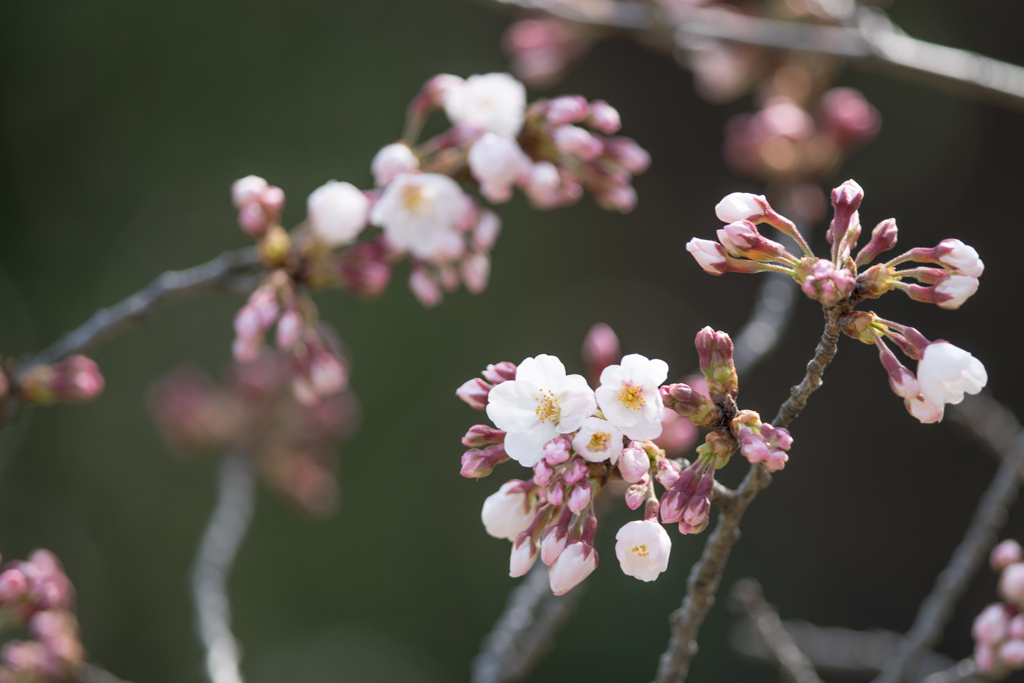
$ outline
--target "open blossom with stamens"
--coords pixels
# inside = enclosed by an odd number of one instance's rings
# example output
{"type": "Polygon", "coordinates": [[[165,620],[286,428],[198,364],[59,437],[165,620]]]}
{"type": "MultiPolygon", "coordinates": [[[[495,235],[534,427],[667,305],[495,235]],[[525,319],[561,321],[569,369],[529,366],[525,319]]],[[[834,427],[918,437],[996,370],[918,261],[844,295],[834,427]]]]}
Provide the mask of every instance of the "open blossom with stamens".
{"type": "Polygon", "coordinates": [[[557,357],[542,354],[534,358],[526,358],[518,367],[515,380],[500,384],[491,390],[488,397],[487,414],[498,427],[506,431],[505,448],[511,458],[530,468],[544,456],[543,445],[558,435],[576,431],[596,408],[594,394],[582,376],[566,374],[564,366],[557,357]]]}
{"type": "Polygon", "coordinates": [[[623,451],[623,434],[616,426],[607,420],[595,417],[589,417],[582,423],[581,427],[572,441],[572,446],[578,454],[588,461],[593,462],[602,462],[608,460],[614,465],[623,451]]]}
{"type": "Polygon", "coordinates": [[[658,388],[667,379],[668,367],[664,360],[650,359],[638,354],[630,354],[623,358],[620,365],[610,365],[601,372],[601,386],[596,390],[597,401],[606,418],[620,429],[629,439],[642,440],[657,438],[661,433],[662,428],[661,421],[664,414],[664,406],[658,388]]]}
{"type": "Polygon", "coordinates": [[[388,240],[394,247],[408,251],[417,257],[428,259],[441,255],[449,249],[453,238],[458,239],[457,224],[465,205],[465,196],[458,184],[448,176],[431,173],[399,175],[386,189],[372,210],[370,216],[371,222],[382,227],[388,240]]]}
{"type": "Polygon", "coordinates": [[[513,136],[519,133],[525,117],[526,95],[524,86],[507,73],[475,74],[448,89],[444,96],[444,110],[453,124],[506,136],[513,136]]]}
{"type": "Polygon", "coordinates": [[[653,520],[635,520],[626,524],[617,531],[615,551],[623,572],[645,582],[653,581],[667,569],[671,548],[671,541],[668,534],[662,526],[653,520]]]}

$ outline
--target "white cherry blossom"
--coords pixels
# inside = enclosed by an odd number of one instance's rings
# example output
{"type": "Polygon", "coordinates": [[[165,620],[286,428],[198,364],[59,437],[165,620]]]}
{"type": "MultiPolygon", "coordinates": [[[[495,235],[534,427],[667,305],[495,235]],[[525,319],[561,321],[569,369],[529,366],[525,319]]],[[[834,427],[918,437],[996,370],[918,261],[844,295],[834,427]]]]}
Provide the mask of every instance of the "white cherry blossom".
{"type": "Polygon", "coordinates": [[[484,502],[481,514],[482,521],[488,534],[497,538],[505,538],[514,541],[518,535],[530,525],[536,511],[532,502],[526,494],[518,489],[523,483],[515,479],[506,483],[496,492],[487,498],[484,502]]]}
{"type": "Polygon", "coordinates": [[[671,540],[662,525],[653,520],[637,521],[626,523],[616,534],[616,555],[625,574],[647,582],[653,581],[667,569],[671,548],[671,540]]]}
{"type": "Polygon", "coordinates": [[[524,85],[507,73],[491,73],[470,76],[464,82],[454,85],[444,93],[444,106],[446,113],[453,124],[491,132],[498,135],[513,136],[518,134],[523,124],[526,105],[526,94],[524,85]]]}
{"type": "Polygon", "coordinates": [[[451,251],[453,244],[461,240],[456,225],[465,205],[465,195],[458,183],[448,176],[429,173],[416,174],[401,174],[389,184],[369,215],[371,222],[382,227],[389,242],[397,248],[408,250],[413,256],[429,259],[451,251]]]}
{"type": "Polygon", "coordinates": [[[603,370],[600,377],[601,385],[596,392],[597,401],[605,418],[621,429],[627,438],[640,441],[657,438],[661,433],[664,407],[658,388],[667,379],[668,367],[664,360],[650,359],[638,354],[630,354],[623,358],[620,365],[610,365],[603,370]]]}
{"type": "Polygon", "coordinates": [[[371,163],[371,170],[377,187],[384,187],[394,180],[398,175],[418,170],[419,166],[419,160],[413,151],[406,145],[402,143],[393,143],[381,148],[374,157],[371,163]]]}
{"type": "Polygon", "coordinates": [[[581,375],[567,375],[564,366],[557,357],[543,354],[533,358],[527,358],[518,366],[515,380],[503,382],[492,389],[488,397],[487,414],[497,427],[507,432],[504,444],[509,457],[530,468],[544,457],[543,445],[558,435],[576,431],[596,409],[594,393],[581,375]]]}
{"type": "Polygon", "coordinates": [[[550,587],[555,595],[562,595],[583,581],[596,569],[598,561],[598,555],[593,546],[582,542],[573,542],[566,547],[550,567],[549,576],[550,587]]]}
{"type": "Polygon", "coordinates": [[[987,384],[987,373],[982,363],[968,352],[947,342],[936,342],[927,346],[917,369],[917,375],[923,399],[933,406],[941,408],[945,404],[959,404],[963,399],[965,393],[976,394],[987,384]]]}
{"type": "Polygon", "coordinates": [[[591,416],[584,421],[579,431],[571,442],[576,453],[586,460],[595,463],[610,460],[612,464],[615,464],[623,450],[623,434],[617,427],[607,420],[591,416]]]}
{"type": "Polygon", "coordinates": [[[716,216],[725,223],[732,223],[745,220],[752,220],[764,216],[766,212],[767,201],[764,196],[755,195],[748,193],[734,192],[722,199],[715,207],[716,216]]]}
{"type": "Polygon", "coordinates": [[[470,148],[468,155],[468,162],[472,176],[480,183],[480,191],[489,201],[497,203],[505,202],[511,199],[513,186],[519,178],[529,167],[530,161],[513,137],[497,135],[493,133],[484,133],[470,148]]]}
{"type": "Polygon", "coordinates": [[[366,226],[369,207],[369,201],[364,193],[350,183],[331,180],[315,190],[309,196],[307,202],[307,210],[311,231],[318,240],[330,246],[338,246],[351,243],[366,226]]]}

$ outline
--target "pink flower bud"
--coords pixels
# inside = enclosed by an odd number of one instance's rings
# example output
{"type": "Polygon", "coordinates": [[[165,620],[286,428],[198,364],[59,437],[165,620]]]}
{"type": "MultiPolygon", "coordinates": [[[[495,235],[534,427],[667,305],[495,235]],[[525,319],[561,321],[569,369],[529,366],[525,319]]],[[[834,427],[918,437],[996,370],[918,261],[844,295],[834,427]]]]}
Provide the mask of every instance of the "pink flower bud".
{"type": "Polygon", "coordinates": [[[555,128],[552,132],[552,140],[557,150],[563,154],[576,157],[583,161],[591,161],[600,156],[604,149],[602,142],[583,128],[571,125],[563,125],[555,128]]]}
{"type": "Polygon", "coordinates": [[[305,326],[301,315],[295,309],[290,309],[283,314],[278,322],[276,333],[276,343],[279,349],[286,351],[290,350],[298,341],[301,337],[305,326]]]}
{"type": "Polygon", "coordinates": [[[990,603],[975,619],[972,626],[972,637],[976,641],[991,645],[997,644],[1006,638],[1007,631],[1011,616],[1003,603],[990,603]]]}
{"type": "Polygon", "coordinates": [[[565,482],[560,479],[550,484],[547,489],[547,501],[552,505],[563,505],[565,502],[565,482]]]}
{"type": "Polygon", "coordinates": [[[493,203],[502,203],[511,200],[513,185],[527,168],[529,161],[514,138],[487,132],[470,147],[467,158],[471,174],[480,184],[481,194],[493,203]]]}
{"type": "Polygon", "coordinates": [[[1024,605],[1024,563],[1013,563],[1006,567],[1001,574],[998,584],[998,594],[1008,603],[1019,606],[1024,605]]]}
{"type": "Polygon", "coordinates": [[[585,510],[590,503],[592,498],[592,490],[588,482],[584,481],[574,486],[570,489],[567,504],[570,510],[578,515],[585,510]]]}
{"type": "Polygon", "coordinates": [[[546,117],[549,124],[553,126],[561,126],[582,121],[588,116],[588,105],[586,99],[578,95],[563,95],[553,99],[547,104],[546,117]]]}
{"type": "Polygon", "coordinates": [[[490,211],[482,210],[476,224],[473,229],[473,242],[475,247],[479,250],[485,252],[491,250],[494,246],[501,229],[501,221],[496,214],[490,211]]]}
{"type": "Polygon", "coordinates": [[[489,393],[492,387],[491,385],[478,378],[474,378],[469,380],[459,387],[456,392],[457,396],[471,407],[477,410],[484,410],[486,407],[489,393]]]}
{"type": "Polygon", "coordinates": [[[562,473],[567,484],[574,484],[583,480],[587,477],[588,471],[585,460],[576,455],[562,473]]]}
{"type": "Polygon", "coordinates": [[[517,366],[513,363],[506,361],[495,364],[489,364],[481,375],[495,386],[503,382],[515,380],[517,371],[517,366]]]}
{"type": "Polygon", "coordinates": [[[617,462],[617,466],[623,479],[628,482],[633,483],[637,483],[649,471],[651,463],[646,451],[638,442],[632,441],[622,453],[617,462]]]}
{"type": "Polygon", "coordinates": [[[647,500],[651,485],[650,475],[645,474],[639,481],[628,488],[625,497],[626,504],[631,510],[635,510],[647,500]]]}
{"type": "Polygon", "coordinates": [[[251,202],[243,205],[239,210],[238,217],[238,223],[244,233],[254,238],[262,238],[266,233],[269,227],[271,221],[266,212],[260,204],[256,202],[251,202]]]}
{"type": "Polygon", "coordinates": [[[963,275],[979,278],[984,270],[984,264],[979,257],[976,250],[957,239],[946,239],[939,243],[935,250],[936,254],[936,261],[945,267],[958,272],[963,275]]]}
{"type": "Polygon", "coordinates": [[[636,191],[631,185],[625,184],[609,186],[595,193],[594,197],[599,206],[606,210],[612,211],[616,211],[623,214],[631,212],[637,206],[638,198],[636,191]]]}
{"type": "Polygon", "coordinates": [[[868,142],[876,136],[881,126],[881,117],[877,109],[868,102],[859,91],[852,88],[834,88],[824,94],[819,110],[819,120],[821,129],[836,140],[837,144],[845,150],[851,150],[868,142]]]}
{"type": "Polygon", "coordinates": [[[990,565],[994,571],[998,572],[1015,563],[1021,562],[1024,557],[1024,550],[1019,543],[1011,539],[1006,539],[994,547],[990,555],[990,565]]]}
{"type": "Polygon", "coordinates": [[[637,175],[643,173],[649,168],[651,161],[650,154],[630,138],[618,137],[605,141],[605,152],[610,158],[631,173],[637,175]]]}
{"type": "Polygon", "coordinates": [[[837,211],[847,211],[851,212],[858,209],[864,195],[863,189],[854,180],[847,180],[832,191],[832,202],[837,211]]]}
{"type": "Polygon", "coordinates": [[[233,182],[231,188],[232,203],[236,209],[240,209],[243,205],[257,201],[262,191],[268,187],[267,181],[260,177],[254,175],[250,175],[233,182]]]}
{"type": "Polygon", "coordinates": [[[851,295],[856,286],[856,276],[845,268],[837,268],[831,260],[819,259],[808,269],[802,271],[798,269],[798,276],[802,275],[801,281],[801,288],[808,297],[816,300],[827,306],[834,306],[851,295]]]}
{"type": "Polygon", "coordinates": [[[538,549],[536,544],[528,531],[523,531],[519,535],[513,545],[510,557],[510,571],[509,573],[511,577],[519,577],[525,575],[532,567],[538,556],[538,549]]]}
{"type": "Polygon", "coordinates": [[[408,282],[409,288],[417,299],[427,308],[431,308],[439,304],[443,297],[441,290],[436,282],[425,268],[419,267],[415,267],[410,274],[408,282]]]}
{"type": "Polygon", "coordinates": [[[282,188],[274,186],[269,186],[261,191],[257,200],[266,212],[276,220],[278,220],[285,204],[285,194],[282,188]]]}
{"type": "Polygon", "coordinates": [[[1018,614],[1011,619],[1007,628],[1007,637],[1017,639],[1024,639],[1024,615],[1018,614]]]}
{"type": "Polygon", "coordinates": [[[871,240],[859,252],[855,262],[858,267],[869,264],[879,255],[893,248],[897,244],[898,232],[895,220],[890,218],[878,223],[872,232],[871,240]]]}
{"type": "Polygon", "coordinates": [[[724,223],[734,223],[738,221],[756,221],[766,216],[770,209],[767,201],[764,196],[735,192],[722,199],[715,207],[716,216],[724,223]]]}
{"type": "Polygon", "coordinates": [[[570,443],[563,437],[557,437],[545,443],[543,448],[545,459],[552,466],[557,465],[569,459],[570,455],[570,443]]]}
{"type": "Polygon", "coordinates": [[[738,382],[733,361],[733,342],[727,333],[720,331],[716,331],[709,327],[705,327],[697,333],[695,344],[699,357],[699,364],[707,382],[708,392],[713,401],[722,401],[727,394],[735,398],[738,392],[738,382]]]}
{"type": "Polygon", "coordinates": [[[0,573],[0,606],[9,606],[20,601],[24,595],[28,588],[28,581],[23,572],[17,568],[12,568],[0,573]]]}
{"type": "Polygon", "coordinates": [[[549,574],[550,587],[555,595],[563,595],[584,580],[596,569],[598,562],[598,555],[593,546],[587,543],[577,541],[568,545],[552,565],[549,574]]]}
{"type": "Polygon", "coordinates": [[[979,673],[986,674],[993,672],[996,666],[996,654],[994,648],[985,644],[979,643],[975,645],[974,657],[975,663],[979,673]]]}
{"type": "Polygon", "coordinates": [[[603,323],[597,323],[588,331],[584,341],[582,354],[587,367],[588,375],[594,383],[599,383],[600,374],[605,368],[618,362],[621,358],[621,351],[618,338],[610,326],[603,323]]]}
{"type": "Polygon", "coordinates": [[[488,255],[480,252],[469,252],[460,263],[460,271],[467,290],[473,294],[480,294],[486,289],[489,279],[491,263],[488,255]]]}
{"type": "Polygon", "coordinates": [[[480,424],[470,428],[462,439],[463,445],[471,448],[503,443],[506,436],[506,432],[489,426],[480,424]]]}
{"type": "Polygon", "coordinates": [[[543,537],[541,543],[541,559],[543,563],[549,566],[555,562],[564,550],[568,541],[568,533],[567,528],[560,525],[548,527],[543,537]]]}
{"type": "Polygon", "coordinates": [[[656,479],[667,489],[673,489],[680,476],[681,470],[679,465],[673,461],[666,458],[657,458],[657,470],[656,479]]]}
{"type": "Polygon", "coordinates": [[[686,244],[686,249],[694,258],[705,272],[714,275],[722,275],[730,270],[725,248],[717,242],[697,238],[693,238],[686,244]]]}
{"type": "Polygon", "coordinates": [[[533,478],[534,482],[540,486],[545,487],[549,484],[554,471],[549,464],[543,459],[534,466],[534,474],[533,478]]]}
{"type": "Polygon", "coordinates": [[[721,244],[725,247],[727,252],[735,256],[749,258],[756,261],[780,261],[786,263],[792,263],[796,261],[795,257],[791,255],[783,245],[766,238],[759,233],[755,225],[749,221],[744,220],[731,223],[716,232],[721,244]]]}
{"type": "Polygon", "coordinates": [[[461,460],[462,464],[460,474],[467,478],[481,478],[489,475],[498,464],[510,460],[502,444],[495,444],[482,449],[471,448],[464,453],[461,460]]]}
{"type": "Polygon", "coordinates": [[[1004,664],[1013,669],[1019,669],[1024,667],[1024,640],[1015,639],[1011,639],[1000,645],[997,651],[997,657],[1004,664]]]}
{"type": "Polygon", "coordinates": [[[681,521],[694,528],[701,527],[706,527],[711,505],[709,499],[704,497],[699,498],[695,497],[690,500],[684,509],[681,521]]]}
{"type": "Polygon", "coordinates": [[[599,132],[611,135],[617,132],[621,127],[621,119],[618,111],[606,102],[602,100],[596,100],[590,103],[589,112],[587,123],[599,132]]]}
{"type": "Polygon", "coordinates": [[[399,175],[417,170],[419,166],[419,159],[408,146],[402,143],[395,143],[387,145],[378,151],[371,162],[371,170],[377,187],[383,187],[387,185],[399,175]]]}

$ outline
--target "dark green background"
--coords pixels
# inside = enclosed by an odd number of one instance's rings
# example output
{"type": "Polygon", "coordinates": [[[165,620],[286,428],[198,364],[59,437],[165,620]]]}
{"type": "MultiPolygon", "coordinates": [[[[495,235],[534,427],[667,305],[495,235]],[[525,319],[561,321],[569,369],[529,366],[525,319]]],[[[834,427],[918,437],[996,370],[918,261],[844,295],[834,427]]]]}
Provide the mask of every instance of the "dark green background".
{"type": "MultiPolygon", "coordinates": [[[[637,183],[641,206],[627,217],[605,214],[589,204],[541,214],[518,200],[499,209],[506,225],[495,252],[492,286],[479,298],[459,293],[426,312],[405,288],[402,268],[384,299],[368,304],[334,291],[317,295],[323,316],[339,329],[355,360],[352,382],[365,410],[365,425],[342,452],[340,511],[328,521],[310,521],[264,492],[230,586],[250,681],[466,681],[469,662],[514,583],[506,576],[508,544],[485,536],[478,517],[482,500],[517,471],[514,463],[479,483],[459,477],[460,434],[480,416],[453,398],[454,388],[490,362],[552,352],[580,371],[578,349],[586,328],[601,319],[617,328],[626,350],[666,359],[676,375],[694,367],[693,335],[704,324],[735,332],[746,316],[757,278],[703,275],[683,249],[690,236],[712,237],[715,204],[727,191],[762,189],[729,173],[719,155],[723,122],[750,102],[715,108],[695,98],[690,77],[668,60],[619,38],[599,46],[559,90],[608,100],[621,110],[626,130],[652,152],[655,164],[637,183]]],[[[41,348],[96,310],[141,287],[162,269],[188,267],[248,241],[236,227],[227,189],[233,179],[254,172],[287,190],[286,226],[302,219],[305,195],[331,177],[367,186],[373,152],[400,135],[405,105],[428,77],[441,71],[464,75],[505,69],[498,42],[509,17],[466,0],[262,1],[7,0],[0,7],[0,350],[8,357],[41,348]]],[[[169,455],[152,428],[142,399],[150,380],[189,359],[218,374],[228,360],[236,298],[207,294],[172,306],[96,351],[108,389],[94,404],[33,411],[0,437],[0,552],[12,559],[44,546],[60,555],[76,588],[84,640],[92,659],[138,683],[200,680],[201,665],[186,588],[187,569],[214,497],[215,463],[185,464],[169,455]]],[[[872,350],[845,339],[824,387],[795,425],[791,464],[751,509],[725,581],[754,573],[782,614],[824,624],[904,630],[960,535],[996,464],[953,425],[920,426],[904,412],[872,350]]],[[[954,235],[976,246],[988,265],[978,294],[958,313],[920,305],[894,293],[876,304],[877,312],[969,349],[989,367],[991,389],[1016,409],[1023,409],[1019,314],[1023,116],[878,75],[849,71],[840,80],[861,88],[884,114],[882,135],[843,168],[867,190],[861,214],[866,225],[895,215],[903,246],[929,246],[954,235]]],[[[648,681],[667,639],[666,614],[680,602],[685,576],[704,539],[675,536],[670,570],[652,585],[622,575],[611,547],[616,527],[634,516],[620,505],[597,539],[602,562],[577,613],[534,680],[648,681]]],[[[1024,11],[1019,3],[898,0],[891,13],[910,34],[1024,63],[1019,37],[1024,11]]],[[[819,306],[803,299],[779,353],[741,381],[741,405],[771,416],[811,354],[821,327],[819,306]]],[[[725,636],[734,618],[721,601],[705,626],[691,681],[777,681],[775,672],[732,655],[725,636]]],[[[985,571],[958,612],[943,648],[956,658],[968,654],[970,619],[992,598],[995,578],[985,571]]],[[[1024,538],[1024,515],[1014,510],[1010,529],[1024,538]]],[[[723,475],[732,484],[744,468],[735,463],[723,475]]]]}

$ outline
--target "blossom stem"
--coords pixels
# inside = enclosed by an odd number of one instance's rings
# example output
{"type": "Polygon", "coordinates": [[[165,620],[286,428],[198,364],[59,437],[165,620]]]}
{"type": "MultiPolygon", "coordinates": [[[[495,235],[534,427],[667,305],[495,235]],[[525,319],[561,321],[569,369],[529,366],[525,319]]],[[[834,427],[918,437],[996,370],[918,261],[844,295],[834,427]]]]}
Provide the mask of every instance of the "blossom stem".
{"type": "Polygon", "coordinates": [[[986,554],[995,543],[997,531],[1005,522],[1008,507],[1016,499],[1024,469],[1024,430],[1010,412],[992,399],[978,396],[971,399],[956,411],[959,419],[978,440],[1001,453],[1002,463],[981,499],[968,528],[946,567],[940,574],[932,591],[921,604],[914,622],[907,634],[899,654],[891,660],[876,679],[874,683],[897,683],[907,679],[915,670],[924,653],[937,643],[956,605],[979,567],[985,562],[986,554]],[[1015,434],[1010,444],[1005,437],[996,442],[991,435],[1011,432],[1015,434]]]}
{"type": "MultiPolygon", "coordinates": [[[[679,683],[685,680],[690,663],[698,651],[697,634],[713,603],[731,548],[740,539],[739,524],[745,511],[757,494],[770,484],[771,477],[762,463],[757,463],[751,466],[733,498],[723,505],[714,530],[706,543],[701,557],[691,570],[682,606],[671,614],[670,619],[672,633],[667,650],[661,656],[655,682],[660,683],[679,683]]],[[[841,308],[825,308],[826,325],[812,360],[808,364],[805,376],[800,384],[792,388],[790,397],[781,407],[772,424],[776,428],[788,426],[801,412],[810,394],[821,386],[824,370],[835,356],[840,333],[839,318],[843,312],[841,308]]]]}
{"type": "Polygon", "coordinates": [[[218,487],[218,501],[202,537],[191,575],[192,592],[196,613],[196,628],[205,651],[205,668],[211,683],[242,683],[239,646],[231,630],[231,609],[227,586],[227,580],[241,543],[252,520],[255,498],[255,474],[251,464],[242,453],[229,452],[222,459],[218,487]]]}

